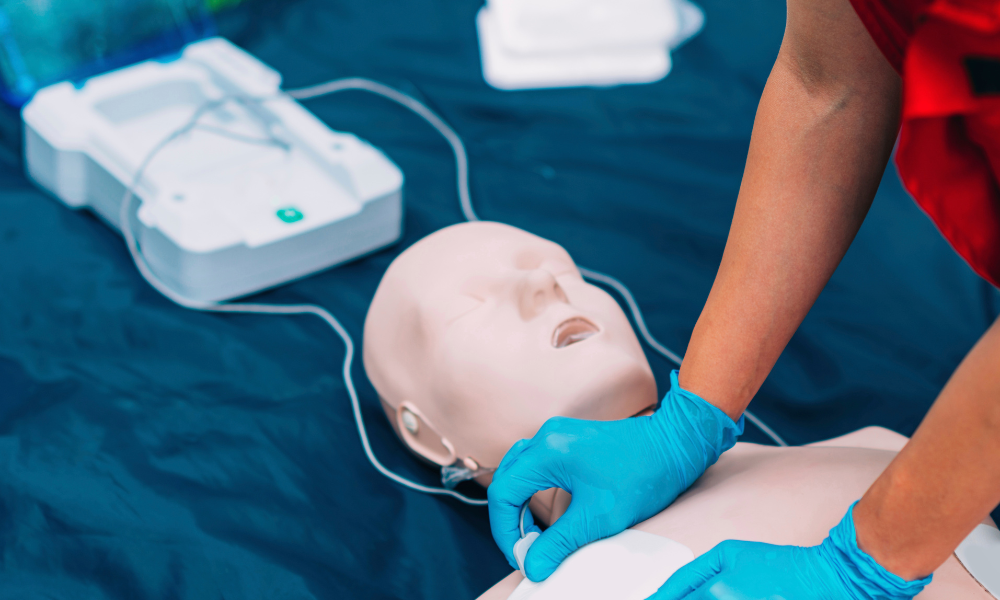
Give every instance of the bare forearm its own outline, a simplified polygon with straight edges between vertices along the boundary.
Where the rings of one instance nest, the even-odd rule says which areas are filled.
[[[976,345],[953,375],[912,439],[865,495],[854,511],[859,546],[890,571],[910,580],[926,576],[942,564],[964,538],[1000,501],[1000,323],[999,319]]]
[[[765,88],[756,117],[746,167],[726,248],[715,283],[695,328],[680,373],[680,385],[717,405],[734,418],[743,412],[847,250],[868,211],[895,140],[899,110],[899,79],[868,37],[846,0],[801,3],[790,2],[788,25],[780,54]]]

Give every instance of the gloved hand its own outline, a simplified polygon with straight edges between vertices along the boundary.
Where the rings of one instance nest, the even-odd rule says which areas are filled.
[[[563,489],[573,496],[568,510],[532,544],[525,559],[525,575],[534,582],[546,579],[570,552],[589,542],[613,535],[661,511],[694,482],[726,450],[732,447],[743,430],[743,417],[737,423],[713,405],[679,387],[676,370],[671,375],[671,388],[654,415],[607,422],[589,421],[558,417],[548,420],[531,440],[521,440],[506,453],[488,489],[490,521],[494,538],[513,568],[518,568],[511,551],[519,538],[518,517],[521,506],[536,492],[554,487]]]
[[[857,546],[852,505],[847,514],[821,545],[812,547],[778,546],[755,542],[725,541],[676,572],[649,600],[910,600],[931,582],[932,576],[908,582],[886,570]]]

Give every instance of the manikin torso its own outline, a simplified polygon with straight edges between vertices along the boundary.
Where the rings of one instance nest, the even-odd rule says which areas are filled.
[[[636,336],[617,302],[602,290],[584,281],[569,255],[556,244],[509,226],[493,223],[469,223],[445,228],[416,243],[393,262],[376,292],[364,327],[364,365],[394,429],[408,448],[424,460],[440,466],[466,465],[485,486],[507,449],[519,439],[532,436],[547,418],[561,416],[606,420],[632,417],[656,406],[656,385]],[[798,448],[775,448],[739,443],[670,507],[635,528],[685,544],[698,556],[726,538],[796,545],[817,545],[886,467],[906,439],[886,430],[871,428],[823,444]],[[989,600],[989,596],[952,556],[935,574],[935,580],[919,598]],[[537,521],[550,523],[563,513],[571,498],[563,491],[550,490],[535,495],[530,506]],[[482,597],[506,599],[522,578],[516,571]]]
[[[635,529],[662,536],[684,544],[698,556],[726,538],[792,545],[814,545],[820,543],[839,521],[851,503],[861,497],[906,441],[904,437],[881,428],[868,428],[834,440],[807,447],[781,448],[739,443],[672,505],[657,515],[637,525]],[[973,579],[953,555],[935,572],[933,582],[918,596],[918,600],[992,600],[992,596]],[[524,577],[515,571],[481,596],[479,600],[506,600]]]

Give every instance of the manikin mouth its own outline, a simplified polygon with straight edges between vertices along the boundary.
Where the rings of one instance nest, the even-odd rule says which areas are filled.
[[[600,332],[600,329],[588,320],[579,317],[575,317],[562,322],[554,331],[552,339],[552,345],[557,349],[566,347],[585,340]]]

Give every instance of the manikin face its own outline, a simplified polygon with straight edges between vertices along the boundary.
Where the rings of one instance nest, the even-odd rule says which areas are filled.
[[[651,371],[628,321],[617,302],[604,291],[584,281],[569,255],[558,245],[510,226],[493,223],[472,223],[452,226],[428,236],[403,253],[389,268],[373,300],[365,326],[364,365],[402,437],[416,452],[441,465],[471,457],[480,467],[494,468],[516,440],[532,436],[547,418],[559,416],[604,420],[627,418],[655,404],[657,395]]]

